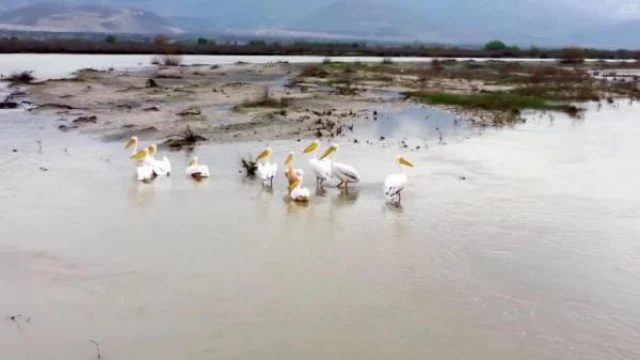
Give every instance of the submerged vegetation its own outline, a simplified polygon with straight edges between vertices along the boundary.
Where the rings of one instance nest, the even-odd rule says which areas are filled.
[[[360,63],[343,63],[333,62],[306,66],[295,80],[295,84],[315,83],[337,87],[342,86],[364,92],[384,88],[398,89],[409,98],[422,103],[446,106],[456,110],[490,113],[495,123],[503,122],[507,119],[518,119],[521,111],[527,109],[564,112],[572,116],[578,116],[581,111],[579,102],[607,100],[611,102],[614,97],[640,99],[640,79],[636,76],[616,77],[615,71],[609,71],[605,77],[593,75],[608,69],[627,69],[640,70],[640,64],[636,62],[605,63],[601,62],[584,63],[578,60],[582,53],[575,50],[567,50],[566,56],[555,62],[535,63],[490,61],[461,61],[436,59],[430,63],[390,63],[386,62]],[[492,44],[494,50],[500,44]]]
[[[35,76],[33,75],[33,71],[21,71],[19,72],[14,72],[9,75],[10,76],[4,77],[3,76],[2,80],[10,83],[10,85],[30,84],[31,83],[35,80]]]
[[[271,96],[269,88],[266,85],[255,99],[251,100],[245,101],[241,104],[234,107],[234,110],[239,111],[243,109],[250,108],[285,108],[289,106],[289,102],[287,98],[283,98],[277,99]]]

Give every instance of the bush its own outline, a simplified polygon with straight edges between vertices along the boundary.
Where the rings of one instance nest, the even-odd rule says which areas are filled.
[[[507,49],[507,45],[503,42],[499,40],[494,40],[485,44],[484,49],[487,51],[499,51]]]
[[[33,75],[33,71],[23,71],[19,72],[14,72],[10,74],[10,75],[3,79],[5,81],[10,82],[13,84],[30,84],[35,78]]]
[[[586,51],[581,48],[563,48],[560,57],[560,62],[564,64],[579,64],[584,62],[586,55]]]
[[[181,65],[183,60],[182,56],[178,55],[163,55],[161,56],[154,56],[151,60],[151,64],[154,65],[175,66],[179,66]]]
[[[385,65],[393,64],[393,62],[392,58],[388,57],[384,57],[382,60],[382,64],[387,64]]]
[[[117,40],[116,36],[112,35],[109,35],[105,37],[105,42],[109,44],[114,44],[118,41]]]
[[[209,41],[205,38],[203,38],[201,37],[197,39],[197,44],[200,45],[205,45],[209,43]]]
[[[164,35],[158,35],[154,38],[153,42],[158,45],[165,45],[169,43],[170,42],[170,38],[168,36]]]

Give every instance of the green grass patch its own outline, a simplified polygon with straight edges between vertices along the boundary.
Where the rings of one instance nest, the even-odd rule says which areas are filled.
[[[543,98],[534,96],[527,96],[503,92],[497,92],[495,93],[469,94],[437,93],[425,94],[418,94],[419,101],[430,104],[457,106],[465,108],[488,110],[506,111],[514,109],[524,109],[553,110],[564,111],[568,105],[549,102]]]

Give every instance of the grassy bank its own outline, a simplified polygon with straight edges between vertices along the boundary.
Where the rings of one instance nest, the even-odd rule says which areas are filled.
[[[427,104],[453,106],[468,109],[472,109],[492,111],[509,111],[530,109],[537,110],[564,111],[562,112],[572,113],[576,112],[576,107],[569,104],[561,103],[549,100],[541,97],[521,95],[505,92],[498,92],[494,93],[466,94],[440,93],[424,93],[414,94],[413,97],[419,101]]]

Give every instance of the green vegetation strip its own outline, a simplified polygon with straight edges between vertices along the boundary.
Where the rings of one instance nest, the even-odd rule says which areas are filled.
[[[500,111],[506,111],[516,109],[520,110],[525,109],[548,110],[571,112],[575,107],[565,104],[552,103],[540,97],[528,96],[502,92],[494,93],[470,94],[437,93],[425,94],[418,94],[417,97],[421,102],[429,104],[457,106],[465,108]]]

